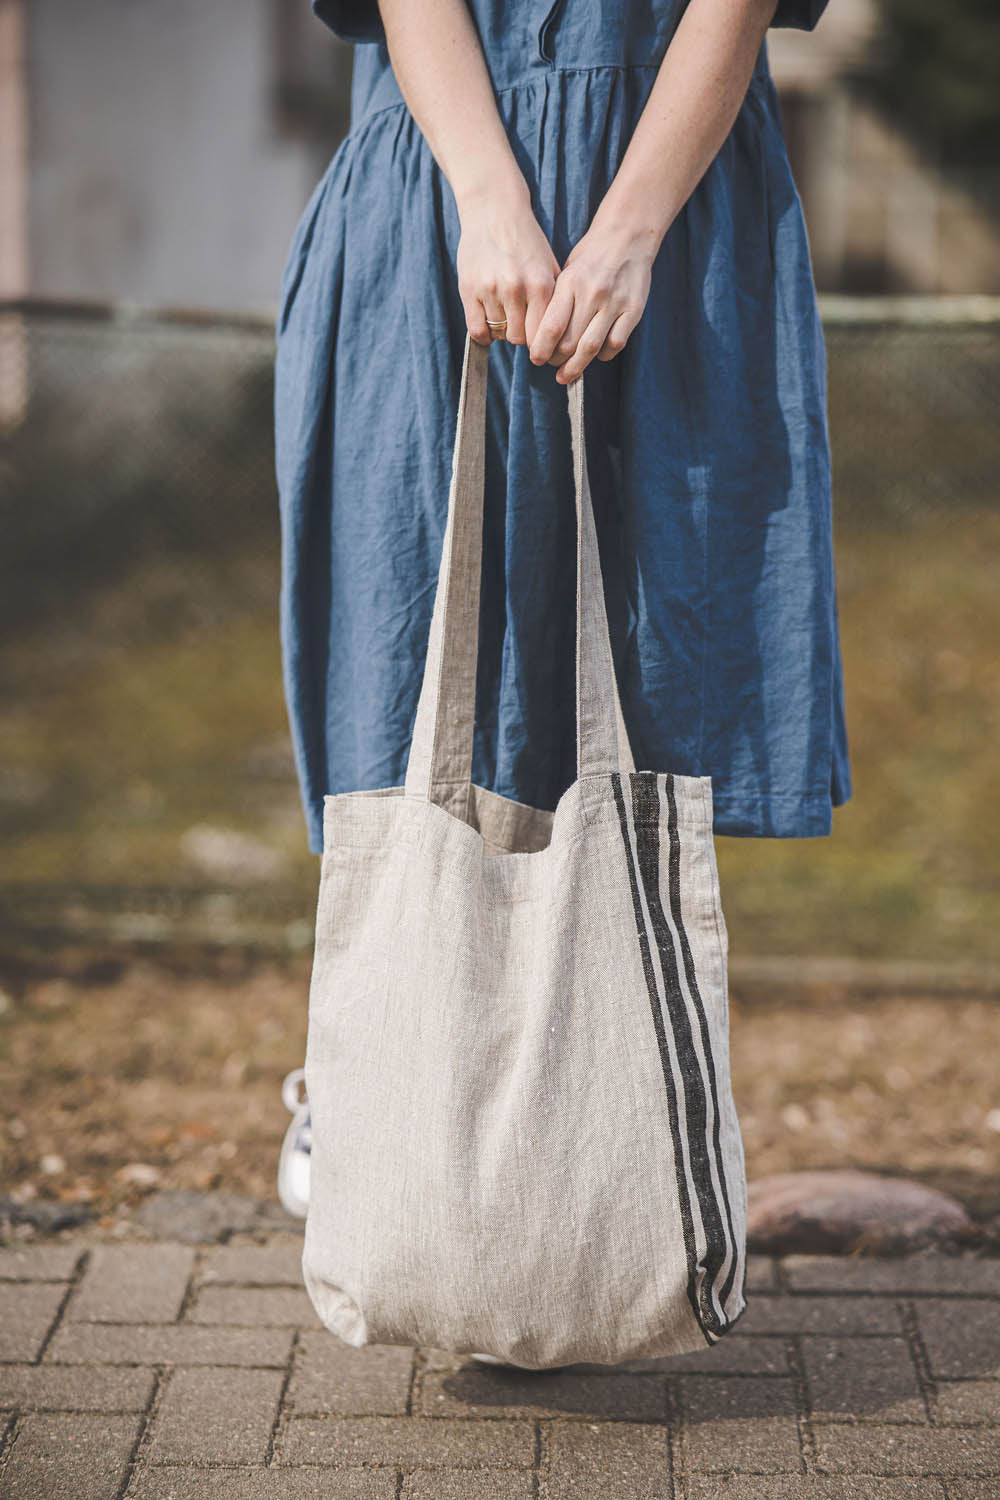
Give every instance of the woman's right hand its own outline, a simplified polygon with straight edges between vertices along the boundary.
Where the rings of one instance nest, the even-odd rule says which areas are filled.
[[[560,266],[526,199],[513,202],[493,192],[462,204],[461,233],[457,254],[459,289],[471,338],[479,344],[489,344],[495,336],[519,345],[530,344],[552,296]],[[507,317],[506,330],[489,330],[486,319],[497,321]]]

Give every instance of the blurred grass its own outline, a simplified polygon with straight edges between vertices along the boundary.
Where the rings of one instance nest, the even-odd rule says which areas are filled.
[[[718,838],[716,849],[733,952],[988,959],[996,956],[1000,922],[1000,787],[995,746],[1000,725],[1000,600],[989,560],[1000,552],[1000,515],[978,509],[841,528],[836,547],[854,796],[834,814],[833,837],[796,840]],[[78,619],[79,650],[56,653],[46,632],[6,645],[0,731],[6,763],[31,769],[36,785],[4,814],[7,872],[23,883],[166,887],[228,884],[182,851],[191,827],[231,830],[274,852],[256,876],[280,908],[311,916],[318,862],[307,850],[288,742],[275,612],[265,611],[187,625],[169,639],[150,640],[133,618],[185,586],[176,563],[151,564],[102,596],[90,619]],[[272,571],[275,559],[250,554],[224,564],[230,575]],[[246,579],[214,579],[221,595],[245,589]]]
[[[717,839],[720,878],[733,951],[994,960],[1000,951],[1000,780],[996,747],[1000,726],[1000,596],[996,584],[1000,542],[1000,513],[957,507],[953,511],[924,513],[915,519],[872,516],[838,528],[836,540],[839,604],[853,795],[834,815],[830,838],[795,840]]]
[[[308,852],[291,755],[281,681],[277,610],[279,543],[273,472],[270,329],[163,327],[137,318],[120,325],[33,315],[0,323],[0,350],[18,351],[3,368],[31,370],[31,400],[0,461],[0,498],[8,542],[2,560],[0,668],[0,924],[18,931],[18,902],[36,895],[58,926],[60,908],[80,901],[113,913],[127,896],[154,908],[184,894],[233,897],[230,909],[308,925],[315,909],[318,860]],[[926,319],[918,311],[880,326],[844,312],[826,322],[838,593],[853,797],[834,813],[831,838],[716,840],[732,953],[995,960],[1000,953],[1000,793],[996,748],[1000,719],[1000,509],[997,504],[1000,322]]]

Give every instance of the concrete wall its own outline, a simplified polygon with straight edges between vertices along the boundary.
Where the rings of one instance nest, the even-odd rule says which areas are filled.
[[[280,71],[279,0],[31,0],[25,8],[27,31],[29,289],[32,294],[105,298],[268,311],[277,301],[280,272],[294,225],[337,140],[289,128],[275,105],[275,83]],[[287,0],[286,26],[307,28],[298,38],[312,56],[328,61],[332,89],[349,80],[350,50],[342,47],[312,15],[307,0]]]

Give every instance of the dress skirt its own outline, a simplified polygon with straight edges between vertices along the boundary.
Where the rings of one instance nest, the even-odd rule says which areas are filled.
[[[616,672],[636,768],[712,777],[715,833],[800,838],[832,832],[832,809],[851,797],[835,579],[825,351],[801,202],[791,174],[765,39],[732,130],[660,244],[645,312],[621,354],[584,371],[588,457]],[[285,691],[310,848],[321,853],[325,794],[402,785],[419,694],[446,518],[466,322],[455,271],[460,228],[454,196],[397,87],[374,0],[315,0],[319,17],[356,46],[350,125],[297,223],[281,279],[274,412],[282,556],[280,622]],[[575,510],[567,395],[552,366],[533,367],[526,348],[496,341],[490,350],[483,564],[473,781],[502,795],[551,811],[574,778]],[[558,0],[553,6],[470,0],[504,126],[559,264],[587,228],[622,159],[686,0]],[[785,0],[773,23],[812,28],[824,0]]]

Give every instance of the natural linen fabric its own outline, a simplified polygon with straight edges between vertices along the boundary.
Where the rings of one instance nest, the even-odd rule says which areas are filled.
[[[486,393],[490,349],[466,336],[447,519],[425,667],[404,786],[327,795],[305,1071],[313,1128],[311,1191],[303,1258],[305,1285],[323,1323],[348,1344],[385,1343],[485,1352],[529,1368],[687,1352],[715,1343],[745,1308],[746,1179],[743,1147],[730,1082],[727,977],[728,942],[715,863],[711,778],[635,769],[617,692],[586,459],[583,375],[568,388],[577,520],[577,775],[552,812],[510,800],[471,782],[482,542]]]

